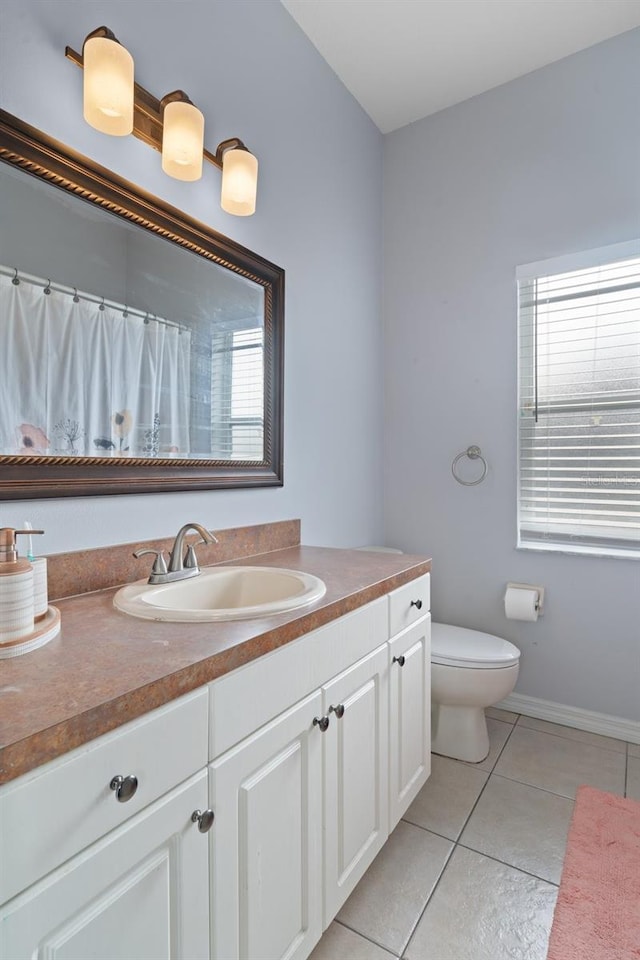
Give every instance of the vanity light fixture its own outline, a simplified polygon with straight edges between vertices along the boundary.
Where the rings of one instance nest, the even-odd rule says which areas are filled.
[[[254,214],[256,202],[258,161],[237,138],[220,143],[217,153],[222,163],[221,205],[223,210],[234,215],[245,216]]]
[[[204,116],[183,91],[178,90],[162,98],[161,103],[163,109],[162,170],[174,178],[185,181],[199,180],[202,175],[204,140]]]
[[[103,132],[120,136],[131,133],[161,153],[163,171],[178,180],[191,181],[201,179],[203,158],[222,170],[221,205],[226,212],[239,216],[254,214],[256,202],[258,162],[239,138],[232,138],[222,141],[214,154],[204,148],[204,116],[183,91],[177,90],[159,100],[133,80],[133,58],[107,27],[101,26],[87,35],[84,41],[82,55],[67,45],[65,56],[84,70],[84,116],[88,123]]]
[[[118,41],[112,31],[105,27],[101,27],[86,36],[83,46],[84,74],[84,101],[83,105],[84,119],[92,126],[102,132],[117,136],[124,136],[133,132],[134,122],[134,66],[132,56]]]

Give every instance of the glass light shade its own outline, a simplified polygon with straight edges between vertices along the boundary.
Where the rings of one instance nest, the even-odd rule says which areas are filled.
[[[174,178],[185,181],[192,181],[200,179],[202,175],[204,136],[204,117],[200,110],[192,104],[184,101],[174,101],[166,104],[163,116],[162,165],[163,171]]]
[[[240,149],[228,149],[223,156],[223,164],[221,194],[221,203],[222,209],[229,213],[240,216],[249,216],[255,212],[256,204],[258,164],[257,158],[246,150]]]
[[[83,51],[84,69],[84,118],[91,126],[104,133],[119,136],[129,135],[133,130],[134,120],[134,64],[130,53],[120,44],[113,40],[101,37],[92,37],[85,42]]]

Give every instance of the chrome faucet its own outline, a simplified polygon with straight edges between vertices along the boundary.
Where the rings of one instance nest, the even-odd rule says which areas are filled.
[[[168,569],[163,552],[147,549],[134,552],[134,557],[138,558],[146,554],[154,554],[156,558],[148,582],[152,584],[159,584],[168,583],[197,576],[200,572],[194,547],[200,543],[218,543],[217,538],[200,524],[196,523],[187,523],[179,530],[169,557]],[[185,553],[184,544],[185,535],[193,529],[202,538],[195,544],[188,544]]]

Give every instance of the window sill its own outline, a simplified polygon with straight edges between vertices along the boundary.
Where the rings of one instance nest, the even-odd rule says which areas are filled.
[[[602,547],[590,547],[577,545],[546,543],[528,543],[516,544],[516,550],[569,555],[577,555],[590,557],[635,560],[640,560],[640,549],[627,550],[623,549],[606,549]]]

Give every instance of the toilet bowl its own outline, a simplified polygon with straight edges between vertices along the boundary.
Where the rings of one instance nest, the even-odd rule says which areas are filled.
[[[489,740],[484,709],[508,696],[513,690],[518,676],[520,652],[513,644],[501,638],[474,630],[438,623],[432,623],[431,639],[432,645],[431,659],[432,669],[431,691],[432,695],[432,751],[438,754],[464,761],[481,762],[489,753]]]

